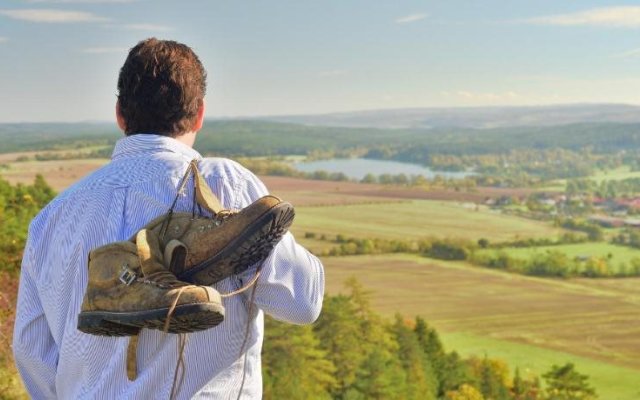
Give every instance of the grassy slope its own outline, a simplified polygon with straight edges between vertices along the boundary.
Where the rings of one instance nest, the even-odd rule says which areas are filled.
[[[406,316],[422,315],[442,332],[449,347],[466,354],[487,352],[489,355],[506,359],[512,367],[530,368],[538,374],[549,369],[550,365],[574,360],[579,370],[589,374],[603,399],[637,399],[637,377],[640,373],[640,346],[636,343],[640,332],[640,301],[636,292],[617,290],[615,284],[604,288],[585,284],[579,280],[564,281],[532,278],[472,267],[463,263],[442,262],[408,255],[369,256],[325,258],[328,293],[340,292],[342,282],[348,277],[354,275],[373,291],[372,303],[377,310],[389,316],[399,311]]]
[[[423,200],[417,200],[391,205],[379,205],[371,204],[328,207],[299,207],[293,231],[300,236],[305,232],[324,233],[328,235],[342,234],[348,237],[372,237],[392,239],[414,239],[434,236],[470,239],[474,241],[483,237],[489,238],[493,241],[511,240],[517,237],[523,238],[532,237],[547,237],[556,235],[561,231],[545,223],[512,216],[498,214],[482,207],[477,210],[458,203]]]
[[[568,353],[534,346],[493,339],[471,334],[458,332],[441,334],[442,341],[447,349],[454,349],[463,356],[469,356],[474,355],[480,357],[487,356],[504,360],[512,367],[512,376],[516,365],[520,368],[521,376],[535,375],[539,376],[550,369],[551,364],[562,365],[568,362],[574,363],[579,371],[590,376],[590,383],[595,389],[602,400],[635,400],[640,398],[640,385],[636,384],[640,372],[636,369],[621,367]]]

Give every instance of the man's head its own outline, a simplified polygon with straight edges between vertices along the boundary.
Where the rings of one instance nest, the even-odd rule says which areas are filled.
[[[152,38],[140,42],[131,49],[120,71],[118,82],[118,114],[119,122],[127,135],[139,133],[150,133],[176,137],[188,132],[197,131],[201,126],[204,109],[204,98],[206,91],[206,72],[196,54],[187,46],[180,43]]]

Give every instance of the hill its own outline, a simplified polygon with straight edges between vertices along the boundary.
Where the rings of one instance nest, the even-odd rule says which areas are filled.
[[[353,128],[303,125],[299,124],[252,120],[209,120],[198,136],[195,146],[201,153],[231,156],[257,156],[303,154],[318,152],[348,155],[353,152],[372,158],[393,158],[406,161],[427,160],[434,154],[468,155],[505,153],[514,150],[539,150],[560,148],[571,150],[577,150],[589,147],[597,154],[640,148],[640,123],[580,123],[558,126],[526,126],[484,129],[460,128],[409,129]],[[88,146],[111,145],[122,135],[111,123],[40,123],[36,124],[0,124],[1,153],[63,149],[75,149]]]
[[[101,123],[0,123],[0,140],[1,144],[0,153],[9,153],[14,152],[80,148],[81,147],[109,144],[113,144],[119,136],[115,123]]]
[[[552,126],[579,123],[600,122],[633,123],[640,122],[640,107],[631,105],[615,104],[570,104],[564,105],[509,107],[469,107],[447,108],[415,108],[371,110],[312,115],[276,116],[262,119],[283,122],[299,123],[309,125],[352,127],[403,128],[418,128],[425,129],[455,127],[484,129],[489,128],[521,126]]]

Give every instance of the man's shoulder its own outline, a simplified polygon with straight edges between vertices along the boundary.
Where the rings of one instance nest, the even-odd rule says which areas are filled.
[[[227,158],[217,157],[205,157],[199,161],[199,167],[200,171],[206,178],[221,179],[229,181],[243,181],[249,179],[255,179],[255,175],[253,173],[236,161]]]
[[[199,162],[199,167],[205,178],[212,187],[223,185],[229,187],[235,198],[232,208],[241,209],[261,197],[268,194],[268,191],[261,180],[249,170],[236,161],[225,158],[204,158]]]
[[[111,195],[121,187],[126,187],[126,184],[118,181],[117,176],[114,180],[113,174],[109,174],[109,168],[110,162],[77,181],[56,195],[33,219],[31,225],[39,225],[56,216],[61,213],[72,213],[85,208],[89,199],[95,202],[99,200],[107,195]]]

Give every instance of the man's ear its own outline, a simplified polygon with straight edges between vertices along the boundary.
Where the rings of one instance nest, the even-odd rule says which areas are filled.
[[[193,133],[198,131],[202,128],[204,120],[205,110],[205,103],[204,99],[203,99],[199,101],[199,105],[195,122],[192,129]]]
[[[122,115],[119,101],[117,101],[116,104],[115,110],[117,123],[120,129],[124,132],[126,132],[126,123],[124,118]]]

